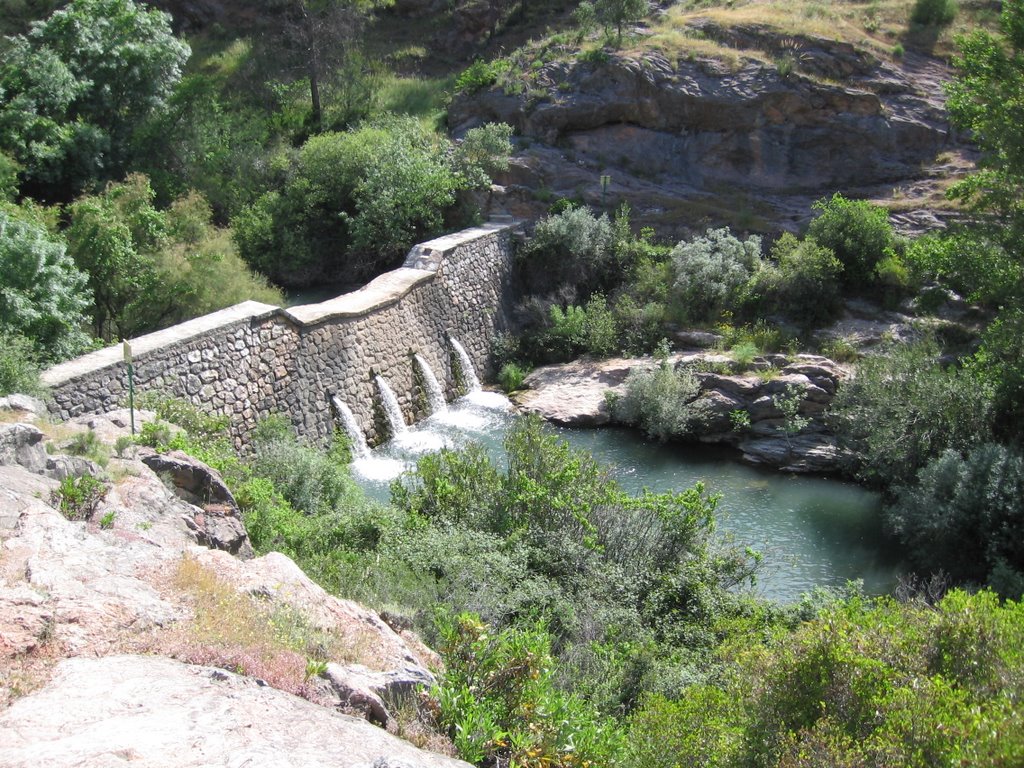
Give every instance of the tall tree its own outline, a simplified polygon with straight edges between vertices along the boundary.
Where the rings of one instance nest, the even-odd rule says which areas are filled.
[[[958,39],[960,55],[954,62],[958,73],[948,88],[948,107],[955,123],[968,130],[983,152],[979,170],[954,188],[953,194],[974,204],[977,210],[994,215],[1004,236],[1003,241],[1021,258],[1024,254],[1021,244],[1024,233],[1024,0],[1004,0],[998,35],[980,29]]]
[[[20,335],[34,342],[43,361],[52,362],[75,354],[88,344],[89,339],[82,329],[90,297],[86,285],[86,278],[67,255],[64,240],[49,230],[34,210],[0,203],[0,335]]]
[[[178,80],[191,50],[171,34],[169,15],[137,5],[131,0],[73,0],[65,8],[34,24],[27,35],[4,39],[0,55],[0,147],[22,165],[29,192],[47,199],[62,199],[98,181],[122,176],[130,159],[133,133],[143,120],[164,106]]]
[[[391,4],[392,0],[271,0],[267,23],[260,38],[264,48],[263,54],[295,79],[306,79],[309,84],[311,109],[311,127],[315,132],[322,125],[323,111],[321,96],[321,86],[325,77],[343,62],[353,41],[371,10]]]

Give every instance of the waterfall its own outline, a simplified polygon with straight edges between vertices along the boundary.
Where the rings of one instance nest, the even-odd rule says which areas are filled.
[[[467,394],[481,390],[481,384],[474,369],[471,359],[461,344],[455,338],[449,338],[450,342],[453,349],[458,357],[464,384],[467,390]]]
[[[427,401],[428,409],[430,414],[442,413],[447,411],[447,403],[442,389],[435,375],[426,360],[418,354],[414,354],[414,360],[418,367],[421,375]]]
[[[407,432],[407,426],[396,396],[386,380],[378,375],[373,378],[379,391],[384,412],[388,419],[392,438]]]
[[[365,437],[354,415],[347,405],[336,396],[332,394],[330,401],[337,417],[341,422],[342,426],[349,438],[351,445],[351,451],[354,459],[367,459],[371,454]]]

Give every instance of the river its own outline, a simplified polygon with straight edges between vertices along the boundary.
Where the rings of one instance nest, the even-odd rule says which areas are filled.
[[[842,586],[847,580],[861,579],[868,594],[890,593],[899,575],[899,562],[893,547],[881,535],[879,496],[852,483],[829,479],[794,475],[752,467],[733,460],[727,452],[713,448],[658,444],[631,430],[606,428],[589,430],[556,429],[572,446],[589,451],[598,461],[612,468],[612,474],[627,491],[637,492],[644,488],[657,492],[686,489],[701,480],[711,492],[721,494],[717,515],[719,531],[740,545],[752,547],[765,555],[757,589],[764,597],[790,603],[817,586]],[[372,451],[369,457],[353,462],[353,471],[366,491],[375,498],[388,500],[390,481],[424,453],[479,440],[498,462],[503,458],[502,438],[516,416],[503,396],[495,393],[477,392],[450,405],[447,410],[416,425],[390,443]]]

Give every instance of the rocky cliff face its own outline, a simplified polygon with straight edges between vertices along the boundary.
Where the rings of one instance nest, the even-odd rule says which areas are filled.
[[[449,118],[457,133],[484,121],[499,120],[511,123],[525,139],[505,182],[508,208],[520,216],[536,215],[552,196],[581,197],[590,204],[602,203],[601,174],[611,175],[606,205],[628,200],[639,220],[672,231],[699,224],[738,221],[791,227],[808,214],[810,201],[838,190],[875,194],[928,177],[928,167],[943,150],[960,149],[947,124],[941,85],[948,73],[942,63],[910,53],[901,60],[883,61],[846,44],[815,38],[786,37],[756,24],[723,30],[707,20],[695,31],[738,48],[756,48],[773,57],[783,55],[796,64],[790,69],[740,54],[732,66],[713,59],[672,59],[657,51],[557,61],[538,69],[518,95],[497,87],[455,99]]]
[[[325,593],[287,557],[274,553],[254,559],[233,499],[214,471],[183,454],[160,457],[147,453],[111,459],[91,504],[78,521],[63,513],[58,478],[99,475],[99,467],[85,460],[46,452],[78,431],[91,431],[107,442],[126,432],[127,415],[115,413],[49,428],[51,438],[30,422],[31,412],[1,410],[0,447],[0,764],[7,766],[107,766],[128,761],[141,766],[282,765],[366,768],[468,768],[467,763],[421,750],[389,733],[399,729],[391,703],[434,680],[429,669],[438,659],[412,635],[392,629],[375,612]],[[292,641],[280,633],[285,624]]]

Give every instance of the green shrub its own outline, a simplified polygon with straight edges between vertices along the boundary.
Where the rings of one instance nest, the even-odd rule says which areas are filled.
[[[1024,281],[1024,273],[1020,263],[1003,246],[986,235],[985,231],[969,230],[958,230],[953,232],[919,237],[910,242],[905,253],[905,260],[917,282],[936,281],[948,286],[968,299],[993,307],[1016,301]]]
[[[841,337],[835,337],[827,340],[821,347],[821,354],[837,362],[844,363],[856,362],[860,358],[860,354],[856,348],[848,339]]]
[[[751,302],[760,314],[778,313],[806,328],[816,327],[832,321],[842,308],[839,281],[842,266],[830,249],[821,247],[810,237],[800,240],[786,232],[772,245],[771,254],[774,263],[765,263],[754,276],[749,290]]]
[[[69,520],[76,521],[90,521],[99,505],[105,497],[108,489],[106,484],[91,475],[86,474],[78,477],[67,477],[63,479],[57,489],[51,494],[51,503],[55,504],[63,516]]]
[[[963,455],[955,451],[946,451],[921,470],[915,484],[901,489],[898,499],[886,512],[888,522],[904,543],[911,561],[924,572],[945,571],[956,582],[985,583],[998,563],[1006,571],[1024,572],[1024,543],[1018,533],[1024,525],[1024,514],[1020,502],[1024,495],[1024,457],[1014,450],[996,444],[982,444]],[[1012,599],[1019,599],[1021,594],[1009,594]]]
[[[508,61],[500,59],[488,62],[478,58],[456,77],[455,86],[455,91],[470,94],[496,84],[499,78],[508,71],[511,65]]]
[[[884,484],[910,483],[922,467],[948,449],[965,450],[991,436],[993,412],[989,392],[970,371],[941,365],[939,348],[933,341],[923,340],[908,344],[892,344],[879,354],[864,358],[858,366],[857,375],[844,383],[837,393],[832,410],[839,432],[859,454],[861,477]]]
[[[498,375],[498,381],[500,386],[507,394],[521,389],[526,376],[528,372],[514,363],[506,363],[501,369]]]
[[[911,21],[916,24],[931,26],[944,26],[950,24],[955,18],[959,9],[956,0],[916,0],[911,14]]]
[[[748,367],[760,353],[756,345],[750,341],[743,341],[733,346],[730,350],[730,354],[737,363],[744,367]]]
[[[614,405],[613,412],[616,418],[625,423],[639,426],[647,434],[662,441],[688,434],[695,414],[690,404],[698,394],[699,386],[693,374],[686,369],[675,369],[665,360],[654,370],[632,369],[626,380],[626,392]]]
[[[45,395],[45,389],[39,380],[38,354],[35,346],[31,340],[21,335],[0,330],[0,396],[13,393],[18,393],[37,396]]]
[[[628,725],[628,757],[625,764],[633,768],[686,768],[690,766],[704,766],[708,768],[730,768],[742,742],[743,735],[741,702],[728,692],[710,685],[695,685],[688,688],[684,697],[674,701],[661,696],[651,696],[644,700],[641,707],[630,719]]]
[[[471,614],[462,614],[440,623],[441,652],[446,668],[433,692],[441,709],[440,721],[463,759],[478,764],[508,764],[534,768],[558,765],[616,765],[624,747],[623,734],[615,722],[600,715],[586,700],[564,693],[556,687],[551,655],[551,639],[544,627],[492,629]]]
[[[761,262],[761,239],[753,235],[742,241],[732,235],[728,228],[708,230],[704,236],[691,241],[678,244],[670,253],[675,272],[674,288],[680,315],[688,321],[703,322],[716,320],[722,312],[734,310],[739,304],[745,286]]]
[[[255,475],[270,480],[276,489],[288,502],[292,508],[309,515],[322,514],[353,503],[361,498],[360,494],[345,465],[333,456],[301,443],[293,434],[286,435],[272,434],[271,439],[254,443],[254,452],[248,464]]]
[[[840,278],[845,286],[863,289],[876,279],[875,267],[895,245],[895,236],[885,209],[865,201],[848,200],[839,193],[835,193],[830,199],[820,199],[811,206],[820,214],[809,224],[808,233],[821,247],[831,250],[844,267]]]
[[[663,303],[654,301],[641,305],[628,293],[616,299],[612,308],[615,323],[618,328],[619,344],[624,354],[631,356],[637,356],[651,353],[663,336],[663,328],[667,309]]]
[[[69,454],[85,457],[104,468],[107,464],[110,457],[109,448],[99,438],[95,431],[89,430],[79,432],[72,436],[65,449]]]
[[[526,293],[543,295],[560,288],[567,288],[576,295],[587,296],[604,285],[614,269],[614,241],[612,224],[607,215],[596,216],[584,207],[569,206],[562,212],[548,216],[538,221],[531,240],[520,252],[520,271]]]

